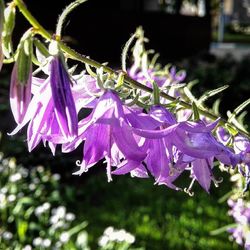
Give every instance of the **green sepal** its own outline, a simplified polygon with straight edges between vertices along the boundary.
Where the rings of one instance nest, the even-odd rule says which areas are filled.
[[[236,108],[235,109],[231,115],[230,117],[229,115],[228,122],[231,122],[242,110],[250,104],[250,98],[248,99],[241,104]]]
[[[159,105],[160,103],[160,91],[159,87],[155,81],[152,81],[153,89],[153,100],[155,105]]]
[[[18,83],[24,85],[26,84],[30,76],[31,72],[32,61],[33,49],[33,44],[31,35],[30,35],[24,39],[22,39],[18,47],[17,65],[17,75]]]
[[[196,121],[200,120],[200,116],[198,108],[195,102],[192,102],[193,117],[194,121]]]
[[[35,38],[33,42],[34,42],[34,46],[39,50],[42,55],[46,57],[46,58],[50,56],[50,54],[47,48],[39,39]]]

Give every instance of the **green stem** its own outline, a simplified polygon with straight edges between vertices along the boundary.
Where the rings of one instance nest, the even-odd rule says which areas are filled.
[[[63,24],[68,14],[72,11],[78,6],[83,3],[87,1],[88,0],[77,0],[71,3],[71,4],[67,6],[59,17],[56,29],[56,35],[60,38],[62,31]]]
[[[102,67],[104,72],[114,75],[116,78],[120,74],[111,68],[100,63],[86,56],[80,54],[63,43],[63,42],[59,41],[60,48],[67,54],[69,58],[88,64],[98,69]],[[44,29],[42,25],[36,20],[26,7],[22,0],[13,0],[16,5],[20,11],[27,20],[37,31],[40,35],[46,39],[51,40],[53,39],[52,35]],[[153,89],[134,80],[127,75],[125,75],[124,80],[129,86],[143,90],[150,93],[153,93]],[[198,109],[199,113],[210,119],[215,120],[219,117],[207,111],[202,109]],[[176,101],[176,98],[171,96],[166,93],[161,91],[160,96],[170,101]],[[178,100],[178,104],[187,109],[192,109],[192,105],[184,101]],[[250,135],[241,129],[237,128],[237,130],[248,138],[250,138]],[[225,126],[228,122],[224,119],[220,119],[219,125]],[[232,123],[231,126],[236,127]]]

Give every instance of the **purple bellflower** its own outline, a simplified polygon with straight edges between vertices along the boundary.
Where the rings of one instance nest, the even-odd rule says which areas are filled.
[[[72,97],[71,87],[72,83],[69,75],[64,65],[60,56],[54,56],[51,62],[51,67],[49,80],[52,94],[52,98],[54,107],[55,116],[62,134],[66,137],[73,137],[77,136],[78,132],[78,121],[76,109],[74,102],[73,95]]]
[[[57,58],[53,58],[51,67],[50,68],[50,74],[57,74],[46,79],[32,78],[32,91],[33,97],[28,107],[28,109],[22,121],[14,130],[10,135],[14,135],[28,123],[29,123],[27,131],[27,138],[29,151],[31,151],[38,145],[40,141],[44,142],[48,141],[50,148],[54,154],[56,144],[69,142],[78,134],[78,127],[77,112],[83,107],[93,106],[95,102],[93,96],[91,96],[84,91],[78,92],[77,90],[87,86],[89,88],[89,92],[95,93],[94,82],[92,78],[84,75],[80,77],[79,76],[73,77],[75,80],[72,85],[66,71],[60,63]]]
[[[69,143],[63,144],[62,149],[63,152],[72,152],[83,140],[84,142],[83,159],[81,163],[76,164],[80,166],[80,170],[75,173],[80,175],[105,157],[107,164],[107,171],[108,181],[112,181],[111,174],[111,167],[118,164],[125,165],[132,165],[136,164],[140,166],[141,162],[146,156],[145,152],[139,147],[136,140],[133,135],[131,130],[130,130],[123,124],[127,122],[126,114],[125,116],[123,105],[117,94],[110,90],[106,90],[103,95],[99,98],[96,106],[88,117],[79,122],[79,136]]]
[[[216,181],[212,175],[213,159],[216,158],[225,164],[236,166],[240,159],[239,155],[234,154],[233,151],[217,141],[210,132],[216,127],[218,120],[210,124],[206,124],[202,121],[196,122],[177,122],[171,113],[165,109],[159,106],[151,110],[151,115],[157,120],[162,122],[161,126],[154,130],[137,129],[133,128],[133,132],[138,135],[146,138],[147,146],[148,148],[146,161],[144,161],[148,169],[155,179],[157,184],[164,184],[170,187],[177,189],[172,183],[185,169],[190,170],[193,178],[198,181],[203,188],[208,192],[212,179],[216,185]],[[123,174],[128,172],[132,169],[127,168],[122,171],[118,168],[115,173]]]

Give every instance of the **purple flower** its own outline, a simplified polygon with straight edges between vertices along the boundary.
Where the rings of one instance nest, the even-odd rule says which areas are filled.
[[[51,62],[50,76],[49,79],[52,94],[52,98],[53,102],[56,120],[62,133],[66,137],[75,137],[78,133],[78,121],[76,109],[73,98],[70,86],[72,85],[70,77],[63,64],[62,59],[58,56],[54,56]]]
[[[230,212],[229,210],[229,215],[231,215],[234,219],[236,223],[236,224],[231,227],[227,232],[231,233],[233,238],[235,239],[236,243],[243,246],[244,244],[245,249],[249,249],[250,241],[250,232],[249,228],[250,224],[250,203],[243,200],[244,199],[239,199],[236,201],[229,199],[228,204],[231,208]]]
[[[32,66],[31,66],[29,75],[28,80],[26,83],[21,83],[18,81],[17,70],[17,66],[18,68],[17,61],[14,65],[11,76],[10,89],[10,104],[13,115],[15,120],[17,124],[20,124],[23,120],[26,113],[31,100],[31,86],[32,70]]]
[[[170,74],[173,81],[178,82],[183,82],[185,80],[186,76],[186,72],[183,70],[179,72],[176,73],[176,67],[174,66],[172,66],[170,70]]]
[[[70,152],[76,148],[84,140],[83,161],[79,164],[80,170],[74,174],[81,174],[86,171],[92,166],[104,158],[106,158],[107,166],[107,172],[108,180],[111,181],[111,167],[118,164],[121,166],[125,165],[128,166],[133,166],[133,168],[140,167],[141,162],[146,156],[145,152],[139,147],[135,138],[131,130],[130,130],[123,124],[128,122],[124,110],[123,105],[117,94],[110,90],[106,90],[102,96],[99,99],[91,114],[86,118],[79,122],[79,136],[75,138],[72,142],[64,144],[62,148],[63,152]]]
[[[65,99],[65,102],[62,102],[60,108],[65,104],[65,109],[62,109],[62,113],[57,115],[56,112],[56,108],[54,104],[56,101],[53,100],[51,82],[51,76],[46,79],[32,78],[32,91],[33,97],[28,107],[28,109],[22,121],[14,130],[10,135],[14,135],[28,123],[29,123],[27,131],[27,138],[29,151],[32,151],[38,144],[42,140],[45,144],[47,140],[53,153],[55,152],[56,144],[65,143],[71,141],[76,131],[73,125],[72,119],[75,118],[75,110],[79,111],[82,107],[93,107],[95,104],[95,97],[89,95],[84,89],[88,88],[89,92],[95,93],[99,90],[95,86],[95,82],[91,77],[83,75],[78,75],[73,77],[73,85],[68,85],[67,93],[71,96]],[[76,103],[76,108],[68,107],[71,103]],[[74,116],[72,117],[69,112],[72,108]],[[65,90],[55,88],[54,91],[63,91]],[[64,98],[64,94],[60,93],[60,98]],[[62,120],[64,114],[66,115],[65,120]],[[66,99],[70,100],[69,105]],[[72,96],[73,102],[71,99]]]

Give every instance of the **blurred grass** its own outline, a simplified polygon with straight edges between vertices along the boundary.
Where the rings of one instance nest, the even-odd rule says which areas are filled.
[[[127,176],[114,177],[115,180],[111,183],[106,183],[105,170],[90,178],[84,176],[79,177],[85,180],[81,193],[78,198],[78,203],[77,207],[78,211],[89,223],[88,231],[92,237],[90,241],[99,236],[104,228],[111,225],[117,228],[124,228],[136,236],[136,246],[143,246],[147,249],[151,250],[164,249],[229,249],[238,249],[238,246],[229,241],[227,232],[216,236],[209,235],[211,231],[228,224],[233,221],[227,215],[228,208],[226,204],[219,204],[217,199],[230,190],[230,182],[226,181],[217,189],[213,187],[211,196],[206,193],[196,184],[194,197],[190,197],[184,193],[171,190],[163,186],[154,186],[152,180],[143,180],[130,178]],[[179,182],[183,185],[189,185],[184,181],[188,178],[183,178]],[[92,241],[93,250],[96,248]]]

